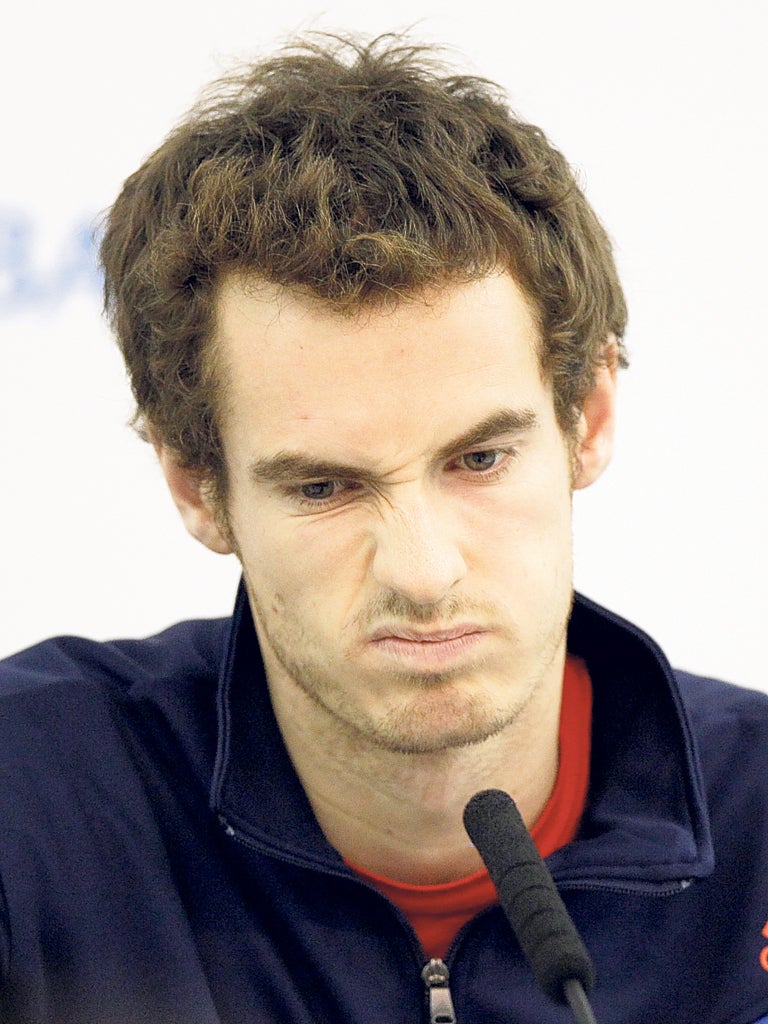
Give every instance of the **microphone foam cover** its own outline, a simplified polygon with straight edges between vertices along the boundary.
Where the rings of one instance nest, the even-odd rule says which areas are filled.
[[[500,790],[489,789],[475,794],[466,805],[463,819],[466,830],[486,865],[499,895],[500,902],[541,989],[556,1003],[567,1004],[563,983],[570,979],[578,979],[587,993],[594,984],[594,966],[512,797]]]

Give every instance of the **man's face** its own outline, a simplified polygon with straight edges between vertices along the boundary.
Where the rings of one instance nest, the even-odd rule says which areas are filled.
[[[228,389],[221,431],[230,480],[228,515],[230,534],[240,557],[272,692],[287,695],[297,687],[312,698],[313,712],[373,745],[399,751],[434,751],[481,741],[513,722],[536,689],[560,678],[572,589],[571,528],[572,451],[557,425],[550,386],[542,380],[537,354],[538,332],[523,295],[509,275],[501,274],[400,301],[395,307],[344,318],[319,302],[251,279],[231,278],[220,293],[216,352]]]

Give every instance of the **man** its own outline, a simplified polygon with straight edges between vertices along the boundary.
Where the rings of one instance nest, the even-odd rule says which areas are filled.
[[[566,1012],[540,993],[461,821],[474,793],[492,787],[512,794],[596,962],[592,1000],[598,1020],[746,1024],[768,1018],[766,789],[760,755],[768,723],[764,696],[671,671],[658,647],[634,627],[571,592],[571,497],[599,477],[609,460],[625,310],[607,238],[562,159],[537,128],[518,122],[489,83],[448,74],[417,48],[384,38],[368,46],[338,42],[286,51],[218,87],[126,183],[107,220],[102,249],[108,308],[132,379],[141,430],[153,445],[187,530],[206,546],[239,557],[244,580],[231,621],[182,623],[151,640],[98,644],[67,637],[11,658],[2,669],[1,1018],[7,1024],[164,1024],[562,1021]]]

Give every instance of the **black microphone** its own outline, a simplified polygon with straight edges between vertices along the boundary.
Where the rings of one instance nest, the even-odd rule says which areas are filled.
[[[570,1006],[579,1024],[597,1024],[585,995],[592,987],[595,979],[592,961],[512,798],[501,790],[488,789],[475,794],[465,807],[463,821],[470,838],[480,854],[496,887],[500,902],[541,989],[554,1002]]]

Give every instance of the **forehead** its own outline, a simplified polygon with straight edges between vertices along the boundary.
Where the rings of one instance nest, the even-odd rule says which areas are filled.
[[[535,317],[521,289],[508,274],[501,274],[408,296],[384,307],[365,308],[346,316],[318,299],[248,277],[233,276],[224,282],[218,296],[215,355],[225,394],[221,425],[224,442],[264,449],[323,446],[325,454],[344,454],[350,447],[369,450],[377,445],[412,443],[415,437],[455,433],[481,420],[493,409],[552,404],[549,389],[541,378],[538,356],[540,337]]]

